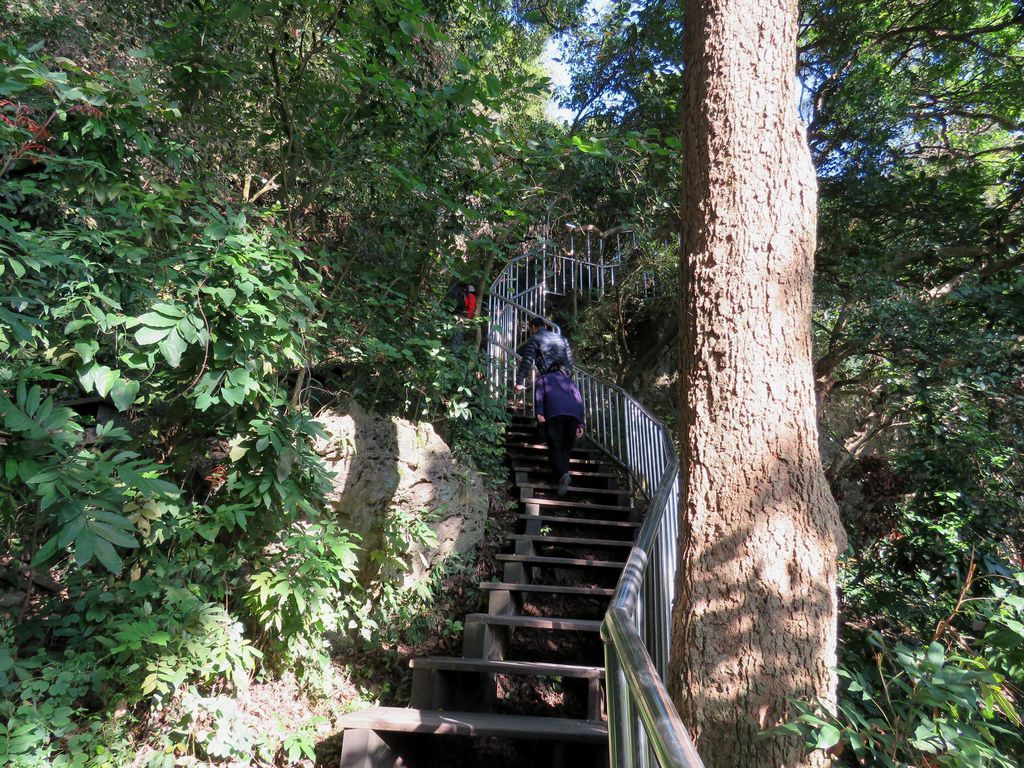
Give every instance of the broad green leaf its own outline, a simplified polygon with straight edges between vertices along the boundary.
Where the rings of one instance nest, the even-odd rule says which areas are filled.
[[[32,439],[43,439],[47,436],[45,430],[16,406],[4,397],[0,396],[0,411],[3,415],[5,427],[11,431],[28,433]]]
[[[816,749],[828,749],[838,743],[841,737],[841,731],[832,724],[826,724],[820,729],[815,746]]]
[[[83,566],[91,560],[95,553],[97,542],[97,537],[88,525],[83,527],[75,539],[75,561],[79,566]]]
[[[166,361],[172,368],[176,368],[180,363],[183,352],[187,349],[187,345],[176,330],[172,330],[160,343],[159,348]]]
[[[140,324],[150,328],[171,328],[177,325],[180,319],[167,316],[156,312],[150,312],[143,315],[138,318]]]
[[[928,662],[936,667],[940,667],[944,664],[945,658],[945,649],[943,645],[937,642],[932,642],[928,648],[926,656]]]
[[[82,360],[83,363],[88,363],[92,361],[96,353],[99,349],[99,344],[95,341],[89,340],[91,341],[79,341],[74,344],[76,352]]]
[[[97,538],[95,542],[95,553],[96,557],[105,568],[115,575],[120,575],[122,568],[122,561],[114,547],[107,539]]]
[[[228,225],[221,223],[212,223],[206,228],[205,233],[208,238],[215,241],[224,239],[228,232],[230,231]]]
[[[73,519],[62,528],[58,536],[58,540],[57,544],[58,548],[63,549],[70,545],[76,538],[86,524],[87,521],[85,515],[79,515]]]
[[[494,98],[500,96],[502,89],[502,85],[500,79],[496,76],[492,74],[487,74],[485,79],[488,95]]]
[[[117,546],[128,548],[138,547],[138,543],[135,537],[123,530],[102,522],[92,520],[89,524],[97,536],[108,541]]]
[[[90,516],[97,520],[122,528],[128,531],[134,531],[134,525],[130,520],[122,515],[103,510],[94,510],[90,512]]]
[[[140,385],[138,381],[124,379],[119,377],[114,383],[110,390],[110,397],[119,411],[124,411],[133,404],[140,389]]]
[[[106,397],[114,384],[120,377],[119,373],[105,366],[98,366],[93,378],[95,389],[101,397]]]
[[[218,401],[210,393],[204,392],[195,397],[195,405],[196,409],[202,412],[207,410]]]
[[[224,386],[220,393],[223,400],[227,403],[233,405],[238,405],[245,401],[245,391],[244,387],[240,387]]]
[[[136,331],[135,336],[137,343],[143,346],[157,343],[167,336],[172,330],[172,328],[155,328],[143,327]]]
[[[181,306],[164,303],[155,303],[152,308],[153,311],[168,318],[181,319],[186,315],[185,311]]]
[[[233,20],[238,20],[248,18],[252,12],[252,7],[247,3],[236,0],[230,7],[227,13],[227,18]]]
[[[227,384],[239,387],[244,387],[248,385],[250,381],[250,376],[247,370],[243,368],[235,368],[228,373],[226,380]]]
[[[34,385],[29,391],[25,400],[24,409],[27,414],[38,419],[38,411],[41,398],[41,389],[38,385]]]

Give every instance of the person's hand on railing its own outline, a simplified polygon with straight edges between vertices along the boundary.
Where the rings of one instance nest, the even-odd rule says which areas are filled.
[[[546,420],[544,415],[542,414],[537,414],[536,417],[537,422],[543,424]]]
[[[516,392],[520,392],[525,391],[525,386],[522,384],[518,384],[518,383],[514,385],[514,391]]]

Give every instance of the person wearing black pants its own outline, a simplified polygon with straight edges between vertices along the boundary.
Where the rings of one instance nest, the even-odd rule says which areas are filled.
[[[534,391],[535,411],[540,435],[548,445],[550,462],[558,482],[558,496],[565,496],[570,483],[569,464],[570,456],[576,440],[584,433],[585,421],[582,400],[579,390],[572,378],[561,368],[537,378]]]

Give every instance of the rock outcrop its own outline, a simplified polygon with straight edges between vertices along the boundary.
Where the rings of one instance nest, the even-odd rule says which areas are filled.
[[[454,552],[469,552],[482,540],[488,505],[486,488],[475,471],[459,463],[431,425],[374,415],[354,404],[344,413],[326,410],[317,418],[328,434],[327,440],[318,440],[316,448],[329,470],[335,472],[334,488],[327,500],[342,524],[362,537],[360,577],[367,584],[398,559],[409,567],[401,577],[406,588],[421,582],[431,569]],[[413,533],[425,523],[437,538],[436,547],[423,544]]]

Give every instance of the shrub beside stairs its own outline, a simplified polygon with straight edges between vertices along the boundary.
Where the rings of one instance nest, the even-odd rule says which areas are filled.
[[[571,483],[567,496],[557,497],[557,483],[548,466],[546,446],[540,444],[531,418],[515,414],[507,434],[507,453],[520,503],[519,526],[507,543],[510,551],[497,557],[503,564],[503,581],[480,584],[489,597],[488,612],[465,616],[462,657],[425,657],[410,659],[413,678],[410,708],[376,707],[344,715],[339,724],[344,729],[341,768],[432,768],[463,766],[554,768],[607,765],[608,755],[604,702],[604,671],[599,626],[641,522],[621,473],[584,439],[573,452],[570,465]]]

